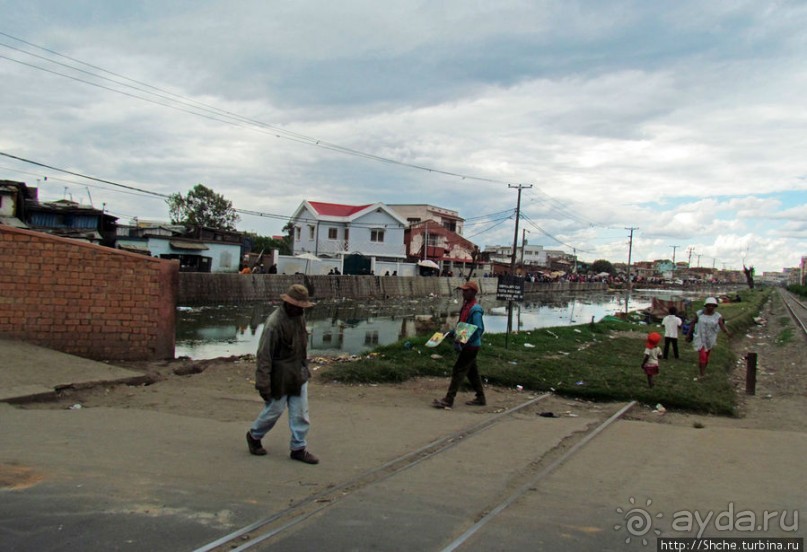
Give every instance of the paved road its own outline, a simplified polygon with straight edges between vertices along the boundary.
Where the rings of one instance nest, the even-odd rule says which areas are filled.
[[[144,410],[101,408],[69,410],[26,409],[0,403],[0,540],[3,550],[142,550],[159,551],[192,550],[240,528],[451,433],[477,424],[486,416],[464,408],[448,412],[402,404],[395,408],[322,400],[317,402],[317,454],[328,460],[315,467],[288,461],[286,432],[273,432],[265,440],[271,456],[260,458],[247,455],[243,441],[245,421],[221,422]],[[802,462],[807,453],[807,432],[738,429],[730,423],[709,424],[704,428],[619,420],[522,496],[464,544],[462,550],[639,550],[655,546],[656,529],[666,536],[693,536],[699,527],[681,531],[681,521],[688,513],[736,518],[744,510],[758,517],[771,510],[787,514],[782,528],[778,517],[753,536],[804,536],[805,528],[790,531],[795,517],[807,521],[807,488]],[[603,421],[604,413],[551,419],[536,417],[537,408],[510,416],[427,461],[373,485],[358,488],[294,528],[262,546],[272,550],[441,550],[531,478],[586,431]],[[627,512],[634,508],[633,516],[646,512],[651,522],[645,532],[627,529]],[[36,351],[26,347],[23,369],[39,364]],[[703,535],[747,535],[741,531],[718,531],[712,522]],[[107,380],[106,365],[84,365],[84,378],[95,369]],[[73,362],[42,351],[53,364]]]

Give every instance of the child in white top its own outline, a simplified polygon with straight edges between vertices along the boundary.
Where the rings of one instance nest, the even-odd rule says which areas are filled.
[[[670,345],[672,345],[674,357],[675,359],[679,359],[678,343],[678,330],[682,325],[682,320],[677,315],[677,309],[674,307],[670,307],[667,315],[661,320],[665,330],[664,337],[663,359],[667,360]]]

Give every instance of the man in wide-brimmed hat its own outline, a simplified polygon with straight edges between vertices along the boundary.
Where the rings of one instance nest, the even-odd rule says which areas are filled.
[[[307,358],[307,344],[308,338],[305,323],[304,310],[314,305],[309,299],[308,288],[299,284],[294,284],[280,297],[284,302],[268,318],[260,340],[257,353],[256,388],[265,402],[263,409],[246,435],[247,442],[250,454],[266,456],[267,452],[260,441],[274,426],[287,406],[289,413],[289,426],[291,431],[290,458],[309,464],[318,464],[318,458],[307,450],[306,436],[310,427],[307,394],[307,383],[310,377]]]

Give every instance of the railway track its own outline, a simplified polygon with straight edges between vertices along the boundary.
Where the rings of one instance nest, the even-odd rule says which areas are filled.
[[[523,414],[551,395],[545,394],[532,399],[506,411],[494,415],[472,426],[444,436],[418,449],[400,456],[349,480],[303,499],[282,510],[235,531],[197,549],[196,552],[240,551],[273,547],[283,538],[294,533],[295,528],[326,513],[338,509],[340,505],[367,493],[377,493],[389,481],[418,466],[428,471],[430,463],[443,461],[452,449],[459,448],[462,454],[473,455],[474,442],[501,430],[517,414]],[[538,453],[524,465],[509,474],[507,483],[499,493],[462,523],[462,529],[453,531],[442,542],[455,538],[441,549],[451,551],[461,548],[489,523],[527,492],[560,467],[590,441],[602,435],[605,430],[636,404],[633,400],[593,419],[583,430],[569,432],[552,450]]]
[[[807,306],[793,294],[785,290],[780,289],[779,294],[786,308],[797,325],[801,330],[803,336],[807,337]]]

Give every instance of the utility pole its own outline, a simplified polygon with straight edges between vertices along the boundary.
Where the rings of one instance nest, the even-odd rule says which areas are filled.
[[[508,188],[516,188],[518,192],[517,206],[515,216],[515,228],[511,260],[511,275],[515,276],[516,256],[518,237],[518,233],[520,213],[521,191],[525,188],[532,188],[532,185],[508,185]]]
[[[517,206],[515,216],[515,227],[512,251],[510,276],[515,278],[516,254],[520,213],[521,193],[523,188],[532,188],[532,185],[508,185],[508,188],[516,188],[518,192]],[[508,300],[508,315],[507,330],[505,344],[505,348],[508,348],[509,336],[512,330],[512,322],[513,300]]]
[[[628,313],[628,309],[630,294],[632,289],[631,270],[632,244],[634,231],[638,229],[638,227],[630,227],[625,229],[630,231],[629,242],[629,252],[627,273],[628,279],[628,285],[626,299],[626,314]]]
[[[676,266],[675,262],[676,254],[676,249],[681,246],[677,245],[673,245],[669,246],[673,249],[672,265],[672,276],[674,280],[675,274],[675,270]]]
[[[631,266],[632,248],[633,234],[635,230],[638,230],[638,227],[630,227],[625,229],[630,231],[629,240],[629,246],[628,269],[628,289],[630,290],[632,286],[631,273]]]
[[[700,268],[700,261],[702,254],[698,254],[697,257],[698,261],[697,262],[697,267]]]
[[[526,229],[522,229],[522,237],[521,258],[521,262],[520,260],[522,267],[524,264],[524,260],[526,241],[525,236],[529,231],[525,228]]]
[[[689,247],[688,250],[688,260],[687,264],[688,268],[691,268],[691,262],[692,254],[694,250],[692,247]]]
[[[428,221],[424,226],[424,232],[422,233],[424,241],[423,244],[423,259],[421,260],[427,260],[428,235]]]

